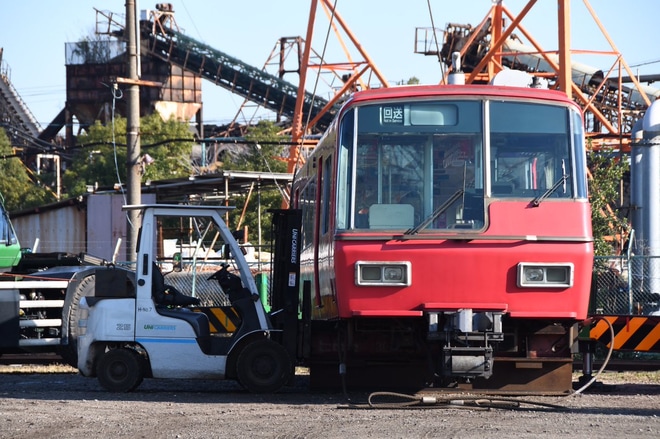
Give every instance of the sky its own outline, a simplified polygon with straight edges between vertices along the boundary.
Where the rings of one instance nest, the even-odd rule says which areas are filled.
[[[8,74],[13,85],[43,128],[64,108],[66,98],[65,43],[94,35],[97,15],[95,9],[113,12],[121,21],[125,15],[125,0],[71,0],[55,2],[44,0],[1,0],[0,5],[0,45],[3,49],[2,70]],[[389,83],[394,84],[416,76],[422,84],[437,84],[442,76],[437,58],[415,53],[415,28],[443,28],[449,23],[478,25],[489,12],[492,0],[336,0],[337,10],[370,58]],[[177,25],[185,34],[252,66],[262,68],[269,59],[280,37],[306,36],[311,0],[246,0],[234,1],[172,0]],[[618,51],[635,74],[660,74],[660,47],[654,35],[660,13],[660,3],[656,0],[590,0],[589,2]],[[570,0],[572,50],[614,51],[592,18],[583,0]],[[557,0],[538,0],[521,24],[545,50],[557,49]],[[207,81],[203,81],[204,123],[223,124],[232,120],[244,100]],[[346,56],[332,32],[325,45],[329,22],[319,5],[312,45],[319,54],[325,48],[326,62],[347,62]],[[615,62],[614,55],[591,56],[574,54],[573,60],[608,71]],[[505,0],[504,4],[512,14],[518,14],[529,0]],[[156,3],[136,0],[140,10],[154,8]],[[297,85],[297,77],[291,73],[285,79]],[[349,41],[353,58],[362,59]],[[316,80],[310,76],[308,92]]]

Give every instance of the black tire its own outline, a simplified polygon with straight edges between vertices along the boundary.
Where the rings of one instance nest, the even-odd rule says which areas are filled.
[[[122,393],[129,392],[137,388],[143,380],[144,376],[144,364],[143,360],[138,353],[131,349],[125,348],[113,349],[102,354],[97,362],[96,371],[98,379],[102,387],[109,391]]]
[[[274,341],[267,339],[262,339],[245,346],[239,355],[236,366],[236,373],[239,383],[247,390],[253,393],[272,393],[279,390],[291,379],[293,372],[293,367],[291,359],[284,347]]]
[[[94,296],[96,275],[92,274],[83,279],[76,288],[70,302],[68,310],[64,310],[63,320],[63,325],[66,325],[68,333],[68,344],[61,347],[60,354],[65,362],[74,368],[78,367],[77,361],[78,357],[77,348],[77,339],[80,334],[80,330],[78,325],[79,317],[79,308],[81,297]]]

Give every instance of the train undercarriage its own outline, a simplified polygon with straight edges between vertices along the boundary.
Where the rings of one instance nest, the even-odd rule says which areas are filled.
[[[461,390],[490,390],[499,392],[563,394],[572,392],[572,345],[577,336],[577,326],[570,322],[560,322],[514,319],[502,316],[501,327],[495,326],[495,331],[480,331],[473,327],[471,332],[429,330],[435,324],[433,316],[426,319],[413,318],[387,319],[370,318],[343,320],[332,322],[312,322],[311,330],[312,338],[309,361],[311,388],[385,389],[412,390],[431,387]],[[455,313],[441,315],[439,322],[445,329],[449,320],[455,320]]]

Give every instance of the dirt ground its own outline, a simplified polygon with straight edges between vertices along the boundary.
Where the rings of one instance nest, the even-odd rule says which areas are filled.
[[[468,395],[448,395],[454,403],[400,408],[381,406],[385,398],[374,398],[377,408],[362,408],[370,394],[348,392],[349,400],[341,393],[318,393],[307,390],[307,375],[297,374],[294,385],[275,395],[251,395],[234,382],[173,380],[147,380],[133,393],[113,394],[103,390],[95,379],[84,378],[72,370],[55,373],[41,373],[16,366],[0,368],[0,438],[7,438],[232,438],[240,437],[261,438],[492,438],[584,438],[609,437],[660,438],[660,372],[632,373],[605,373],[598,378],[605,385],[577,396],[559,397],[513,397],[520,406],[515,408],[507,402],[505,407],[492,408],[469,406]],[[549,407],[526,403],[535,402],[554,405]]]

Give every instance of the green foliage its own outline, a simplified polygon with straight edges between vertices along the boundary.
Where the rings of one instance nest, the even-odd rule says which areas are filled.
[[[104,40],[99,36],[87,36],[89,37],[84,37],[79,41],[72,44],[73,49],[71,54],[76,60],[76,64],[93,63],[105,63],[109,62],[112,56],[112,52],[110,43],[108,40]]]
[[[248,229],[248,238],[251,243],[256,246],[258,242],[259,208],[259,200],[255,184],[255,188],[249,200],[247,200],[247,193],[232,199],[231,203],[238,207],[230,214],[230,219],[229,224],[230,228],[242,230],[246,225]],[[282,207],[282,197],[278,191],[274,189],[263,190],[260,197],[261,211],[261,223],[262,245],[268,247],[273,239],[271,232],[272,216],[266,211],[269,209],[277,209]],[[246,201],[248,202],[242,222],[239,224],[241,214]],[[267,247],[263,250],[269,251]]]
[[[224,162],[224,168],[234,170],[242,170],[264,172],[286,172],[286,164],[281,158],[284,147],[281,143],[287,142],[285,138],[279,134],[280,128],[271,121],[260,121],[257,125],[250,127],[245,137],[247,143],[239,149],[227,155]]]
[[[397,82],[396,85],[419,85],[420,83],[420,79],[414,76],[412,77],[410,77],[407,81],[403,80]]]
[[[55,195],[45,188],[34,183],[30,177],[20,158],[16,157],[6,157],[14,154],[14,152],[4,130],[0,129],[0,174],[2,177],[0,180],[0,192],[4,198],[5,202],[5,208],[9,211],[21,210],[49,203],[56,200]]]
[[[248,143],[239,151],[226,156],[223,166],[225,169],[263,172],[286,173],[286,162],[281,159],[282,153],[288,138],[279,134],[280,128],[270,121],[260,121],[257,125],[250,127],[245,137]],[[258,229],[258,206],[259,202],[255,188],[250,199],[247,199],[247,194],[243,194],[231,201],[238,207],[230,216],[230,226],[242,229],[244,225],[248,227],[248,237],[255,246]],[[271,242],[271,220],[270,215],[266,213],[267,209],[282,207],[282,195],[278,189],[267,189],[261,191],[262,229],[262,241],[265,245]],[[243,208],[246,201],[248,203],[242,223],[239,223]]]
[[[606,238],[629,230],[629,225],[626,219],[621,217],[615,205],[620,196],[619,191],[621,179],[629,169],[629,164],[625,157],[621,157],[614,151],[597,151],[590,150],[588,157],[589,167],[592,174],[589,191],[589,198],[592,208],[592,225],[595,242],[594,243],[596,256],[610,256],[616,254],[615,242]]]
[[[114,137],[112,125],[103,126],[98,121],[88,129],[87,133],[78,136],[77,143],[82,146],[76,151],[71,165],[64,174],[63,183],[68,196],[76,196],[85,192],[88,185],[102,187],[111,187],[116,183],[126,181],[127,161],[126,134],[127,121],[123,118],[117,118],[114,125]],[[142,181],[176,178],[190,175],[192,171],[190,160],[193,137],[186,124],[171,120],[165,122],[156,113],[141,119],[140,132],[141,154],[149,154],[155,161],[151,164],[143,164]]]
[[[142,148],[142,154],[148,153],[154,160],[153,164],[146,166],[142,181],[186,177],[192,175],[191,155],[194,138],[186,123],[178,122],[174,120],[164,121],[155,114],[142,119],[141,126]],[[158,145],[153,147],[149,145]]]

